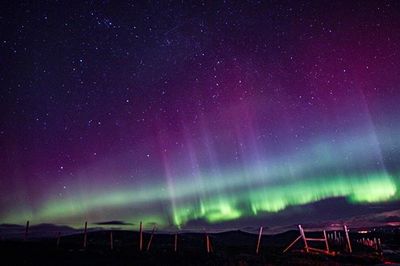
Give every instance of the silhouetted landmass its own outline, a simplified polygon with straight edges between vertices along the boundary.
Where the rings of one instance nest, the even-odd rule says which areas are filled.
[[[103,222],[98,222],[93,224],[100,225],[134,225],[133,223],[129,223],[121,221],[107,221]]]
[[[282,254],[283,249],[299,235],[298,231],[294,230],[274,235],[263,235],[259,255],[255,254],[257,235],[240,231],[233,231],[209,234],[214,253],[206,254],[205,233],[184,233],[178,234],[178,251],[174,253],[174,234],[160,233],[155,234],[149,251],[145,251],[150,237],[148,232],[144,233],[143,251],[139,252],[139,233],[135,231],[113,230],[113,250],[110,249],[110,230],[89,231],[87,248],[83,250],[83,233],[78,233],[61,236],[58,248],[57,245],[57,237],[35,238],[29,239],[25,242],[21,239],[6,240],[0,241],[0,248],[2,255],[2,261],[8,261],[13,265],[344,265],[372,265],[391,262],[400,263],[400,229],[388,227],[368,231],[370,232],[362,234],[353,231],[350,235],[353,243],[354,252],[350,254],[346,253],[343,246],[336,244],[331,244],[331,248],[337,252],[337,256],[330,256],[319,254],[307,254],[302,249],[303,242],[299,241],[289,252]],[[356,240],[363,238],[375,238],[380,238],[382,242],[383,252],[358,244]],[[317,233],[311,233],[310,238]],[[314,246],[318,247],[318,243]]]

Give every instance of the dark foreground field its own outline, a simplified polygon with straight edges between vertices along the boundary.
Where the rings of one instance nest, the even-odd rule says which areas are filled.
[[[110,231],[89,232],[88,237],[88,244],[86,249],[82,249],[83,235],[79,234],[61,237],[58,249],[57,238],[21,240],[1,240],[0,245],[2,265],[367,265],[374,265],[396,263],[400,263],[399,249],[400,245],[400,235],[398,230],[376,232],[364,234],[351,233],[354,251],[351,255],[346,253],[340,244],[331,243],[332,249],[337,251],[337,256],[314,254],[307,254],[302,251],[302,241],[294,246],[293,250],[283,254],[282,250],[299,235],[297,231],[291,231],[281,234],[270,236],[263,236],[259,255],[255,254],[257,235],[236,231],[214,234],[209,234],[214,252],[207,255],[204,234],[190,233],[180,234],[178,240],[178,251],[174,253],[174,235],[164,234],[159,233],[154,235],[153,241],[149,251],[138,252],[138,241],[139,237],[137,232],[125,231],[113,231],[114,249],[110,251]],[[382,252],[377,250],[355,243],[363,237],[380,237],[382,241]],[[146,250],[150,234],[144,234],[143,249]]]

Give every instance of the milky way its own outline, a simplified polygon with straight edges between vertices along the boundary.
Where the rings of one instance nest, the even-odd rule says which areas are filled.
[[[136,223],[141,220],[164,227],[214,226],[231,221],[236,226],[278,223],[273,214],[288,215],[287,223],[297,222],[288,214],[294,210],[304,217],[317,202],[329,200],[329,208],[341,208],[344,199],[350,215],[361,214],[351,209],[354,204],[361,210],[394,209],[400,197],[400,1],[358,1],[228,2],[114,3],[105,1],[101,3],[24,3],[2,4],[0,15],[1,34],[0,157],[0,223],[22,223],[28,219],[35,223],[49,222],[79,225],[85,220],[93,222],[118,220]],[[332,218],[344,218],[338,214]]]

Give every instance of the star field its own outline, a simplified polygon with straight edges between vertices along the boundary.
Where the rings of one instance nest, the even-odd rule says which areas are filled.
[[[0,222],[20,223],[24,221],[79,224],[85,219],[92,221],[116,220],[157,222],[160,226],[211,225],[233,220],[236,226],[251,223],[274,223],[274,214],[281,215],[295,210],[301,213],[320,201],[333,199],[329,204],[335,209],[343,197],[349,205],[392,207],[399,201],[400,119],[400,3],[396,1],[224,1],[167,1],[115,3],[111,1],[49,2],[36,3],[17,1],[0,5],[1,92],[0,101]]]

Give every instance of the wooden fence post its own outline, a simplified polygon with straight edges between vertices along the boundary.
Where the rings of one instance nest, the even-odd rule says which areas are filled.
[[[256,254],[260,253],[259,252],[259,251],[261,240],[263,229],[263,228],[261,225],[259,232],[257,244],[256,249]]]
[[[348,232],[348,229],[346,225],[344,225],[345,236],[346,238],[349,251],[349,253],[352,253],[352,248]]]
[[[143,234],[142,221],[140,221],[139,236],[139,250],[142,251],[143,247]]]
[[[83,248],[86,249],[87,245],[87,221],[85,221],[84,231],[84,235]]]
[[[177,252],[178,239],[178,235],[179,234],[175,233],[174,242],[174,252]]]
[[[156,225],[154,225],[153,228],[149,241],[147,247],[147,251],[151,250],[150,249],[150,248],[154,234],[156,229]]]
[[[28,239],[29,227],[29,219],[26,223],[26,225],[24,237],[24,241],[26,241]]]
[[[303,239],[305,246],[306,251],[307,253],[309,252],[309,248],[307,242],[304,232],[304,231],[301,225],[298,225],[300,232],[300,234]]]
[[[326,232],[324,229],[323,232],[325,240],[326,249],[328,253],[330,252],[329,247],[327,236]]]
[[[56,244],[57,248],[59,248],[61,235],[61,234],[60,230],[57,234],[57,240]]]

